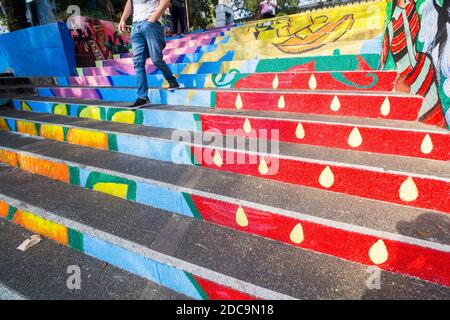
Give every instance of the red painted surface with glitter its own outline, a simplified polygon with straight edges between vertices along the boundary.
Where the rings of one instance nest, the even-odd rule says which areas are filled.
[[[379,238],[369,235],[355,232],[275,214],[247,207],[243,207],[249,223],[247,227],[241,227],[236,222],[235,216],[238,206],[233,204],[197,196],[192,196],[194,203],[204,220],[245,232],[258,235],[314,251],[327,254],[366,265],[373,265],[368,253],[373,244],[381,239],[385,244],[389,255],[387,261],[377,266],[381,269],[404,274],[447,286],[450,286],[450,253],[397,241]],[[290,239],[291,230],[300,222],[302,226],[305,240],[300,244],[294,244]]]
[[[363,139],[362,144],[356,148],[352,148],[348,143],[348,138],[355,126],[332,123],[324,123],[301,121],[305,134],[304,138],[300,139],[296,137],[296,131],[299,121],[289,121],[272,119],[256,118],[248,118],[253,131],[246,135],[243,129],[246,118],[229,116],[220,116],[200,114],[203,131],[216,129],[224,134],[229,130],[238,130],[235,134],[241,136],[258,137],[258,130],[279,130],[279,140],[283,142],[323,146],[337,148],[371,152],[424,158],[448,161],[450,158],[450,133],[429,133],[433,144],[433,149],[431,153],[425,154],[421,152],[421,144],[427,133],[407,130],[400,130],[385,128],[367,127],[359,126],[358,129]]]
[[[316,162],[308,162],[304,160],[279,159],[264,157],[269,169],[267,174],[261,175],[258,170],[261,157],[230,151],[219,151],[224,162],[220,168],[215,165],[213,161],[214,149],[206,148],[192,147],[192,151],[198,163],[205,167],[273,180],[310,187],[372,199],[422,208],[441,211],[450,214],[450,183],[432,178],[412,177],[419,191],[418,199],[410,202],[404,202],[399,195],[399,188],[409,176],[381,171],[375,171],[364,168],[347,167],[335,165],[329,165],[334,175],[334,184],[328,189],[321,186],[319,182],[320,175],[328,165]],[[244,164],[236,163],[240,156]],[[225,159],[235,159],[234,163]],[[198,155],[204,157],[199,159]]]
[[[263,92],[265,93],[251,92],[216,91],[216,107],[226,109],[236,109],[236,103],[239,93],[241,98],[244,110],[276,111],[301,113],[320,114],[340,116],[348,116],[416,121],[424,98],[412,96],[389,96],[390,108],[390,112],[387,116],[383,116],[380,111],[382,105],[387,96],[378,95],[342,94],[335,95],[331,94],[304,92],[300,93]],[[335,96],[338,97],[341,106],[339,111],[333,111],[329,108]],[[278,103],[282,95],[284,97],[285,105],[282,109],[278,108]]]
[[[360,88],[348,85],[333,78],[333,73],[327,72],[318,72],[314,73],[256,73],[239,80],[234,87],[237,88],[267,88],[272,89],[275,77],[279,78],[277,89],[301,89],[310,90],[309,82],[313,74],[317,83],[316,90],[361,90],[384,91],[393,91],[397,74],[394,72],[342,72],[343,76],[350,82],[354,83],[360,86],[367,86],[375,82],[370,88]],[[375,80],[374,75],[376,76],[377,80]]]

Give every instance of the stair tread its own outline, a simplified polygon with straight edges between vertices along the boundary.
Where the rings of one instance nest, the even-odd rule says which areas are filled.
[[[37,245],[23,252],[16,249],[23,241],[30,237],[33,233],[1,218],[0,223],[0,286],[4,285],[26,299],[50,299],[54,300],[67,299],[95,300],[112,299],[152,299],[156,300],[177,299],[188,299],[186,297],[111,265],[106,266],[103,262],[45,238]],[[69,290],[66,285],[66,281],[69,276],[66,269],[73,264],[81,268],[81,290]]]
[[[167,105],[155,104],[148,106],[141,107],[138,109],[147,110],[153,110],[196,113],[201,114],[234,116],[239,117],[246,117],[265,118],[281,120],[304,121],[308,121],[334,124],[345,124],[357,126],[364,126],[385,128],[411,130],[446,134],[450,134],[448,130],[418,122],[401,120],[368,118],[341,116],[333,116],[318,114],[311,114],[288,112],[281,112],[258,110],[239,110],[216,108],[208,108],[192,106],[176,105]],[[45,97],[34,96],[21,98],[24,101],[47,102],[81,104],[79,105],[105,106],[131,108],[129,103],[89,99],[62,98],[60,97]]]
[[[282,93],[291,94],[332,95],[343,95],[370,96],[380,96],[417,98],[424,99],[421,96],[398,92],[386,91],[368,91],[346,90],[338,90],[334,91],[330,90],[314,90],[292,89],[257,89],[235,88],[180,88],[175,91],[206,91],[229,92],[248,92],[265,94],[270,93],[274,93],[278,94]],[[90,86],[63,86],[59,85],[47,86],[32,85],[37,89],[71,89],[75,90],[80,89],[107,89],[112,90],[133,89],[136,87],[113,86],[115,87],[107,86],[98,86],[94,87]],[[153,87],[149,86],[149,90],[155,90],[174,91],[164,87]]]
[[[360,167],[379,172],[395,172],[404,173],[409,175],[426,176],[444,180],[450,181],[450,161],[444,161],[407,157],[350,150],[332,148],[320,146],[279,142],[279,153],[272,154],[266,151],[258,154],[273,157],[279,157],[285,159],[302,160],[321,163],[354,167]],[[0,116],[10,117],[16,119],[24,119],[38,122],[68,125],[113,133],[129,134],[151,138],[167,140],[172,140],[172,136],[179,137],[181,132],[187,132],[178,130],[126,124],[85,119],[55,115],[51,115],[15,110],[6,110],[0,112]],[[204,146],[219,149],[223,149],[223,145],[220,140],[215,143],[209,143],[208,133],[196,132],[190,132],[191,140],[194,136],[201,137],[201,140],[193,140],[193,142],[198,141],[205,141]],[[250,149],[246,148],[245,149],[237,148],[236,151],[245,151]],[[247,140],[246,147],[249,144],[249,139],[245,139]]]
[[[315,114],[307,114],[283,112],[285,113],[271,111],[219,109],[220,108],[207,108],[191,106],[161,105],[153,105],[148,107],[142,107],[139,109],[159,110],[163,111],[186,112],[213,115],[224,115],[232,117],[248,117],[274,119],[279,120],[306,121],[336,124],[346,124],[354,126],[362,126],[388,128],[402,130],[412,130],[450,134],[448,130],[434,126],[423,124],[425,123],[400,120],[366,118],[358,117],[334,116]]]
[[[35,155],[58,162],[62,161],[82,167],[94,168],[95,172],[101,172],[133,180],[146,182],[157,186],[174,188],[182,192],[190,192],[201,196],[205,194],[217,200],[230,199],[243,204],[248,203],[253,207],[283,215],[364,233],[381,235],[395,239],[407,236],[414,241],[426,238],[426,246],[436,244],[450,244],[450,236],[439,227],[444,220],[447,225],[450,223],[448,214],[388,203],[296,185],[200,167],[181,165],[79,146],[55,141],[39,139],[0,131],[0,146],[6,148]],[[425,237],[412,228],[399,228],[403,223],[411,223],[421,216],[426,217],[423,227],[431,221],[436,222]],[[274,193],[275,189],[283,192]]]
[[[330,256],[316,253],[194,219],[180,216],[89,190],[85,190],[45,178],[23,172],[17,169],[6,169],[0,176],[0,194],[25,205],[30,212],[38,209],[60,217],[66,222],[78,226],[79,231],[90,233],[95,232],[98,237],[113,236],[116,245],[124,245],[125,241],[132,242],[134,251],[150,257],[155,252],[161,255],[175,258],[175,267],[196,269],[200,276],[207,278],[223,279],[221,275],[226,276],[230,286],[237,283],[247,290],[260,289],[259,294],[264,298],[268,298],[262,287],[294,298],[311,299],[351,298],[355,299],[418,298],[434,299],[448,297],[450,288],[434,284],[414,278],[382,271],[382,285],[380,290],[366,290],[367,267]],[[169,238],[167,235],[168,230],[175,230]],[[28,184],[26,190],[21,187],[24,183]]]

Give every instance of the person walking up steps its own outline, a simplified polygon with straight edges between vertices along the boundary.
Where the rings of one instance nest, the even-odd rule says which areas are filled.
[[[180,30],[181,34],[185,33],[185,13],[184,0],[171,0],[171,6],[170,10],[173,22],[172,27],[173,28],[172,33],[178,35],[180,34],[178,31],[178,25],[180,25]]]
[[[276,11],[277,1],[275,0],[264,0],[260,2],[261,15],[263,19],[266,19],[275,17]]]
[[[149,56],[153,63],[162,73],[165,79],[168,81],[170,90],[174,90],[179,88],[179,84],[163,58],[163,50],[166,45],[163,27],[158,20],[170,5],[170,0],[127,0],[124,11],[119,24],[119,31],[124,33],[126,26],[126,21],[133,13],[133,20],[131,36],[133,51],[133,59],[137,82],[137,93],[138,97],[133,107],[144,105],[150,103],[148,96],[148,87],[146,70],[145,69],[146,60]]]

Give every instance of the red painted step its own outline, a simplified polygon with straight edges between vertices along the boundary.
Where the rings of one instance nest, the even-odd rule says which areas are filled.
[[[432,160],[412,159],[415,163],[397,158],[379,155],[364,155],[346,154],[347,151],[334,151],[326,149],[311,149],[311,147],[286,151],[281,150],[281,155],[265,153],[251,153],[241,150],[225,149],[193,145],[191,149],[192,154],[198,164],[212,169],[233,172],[298,185],[398,204],[450,213],[450,166],[443,165],[442,162],[431,163]],[[449,168],[447,175],[442,172]],[[288,145],[282,147],[290,149]]]
[[[273,91],[269,92],[235,91],[216,91],[216,108],[246,110],[274,111],[317,114],[343,116],[349,116],[369,118],[378,118],[416,121],[419,115],[419,111],[423,102],[423,98],[418,96],[375,93],[335,92],[315,92],[311,91],[297,92],[277,92]]]
[[[337,119],[323,116],[317,117],[299,116],[286,118],[276,117],[269,117],[265,112],[263,117],[254,112],[246,112],[246,114],[230,114],[222,115],[214,112],[208,113],[198,112],[202,131],[217,130],[224,133],[233,130],[235,135],[258,138],[263,130],[276,130],[280,133],[276,138],[283,142],[312,145],[369,152],[424,158],[446,161],[450,161],[450,132],[446,130],[438,130],[432,127],[408,128],[409,123],[391,123],[378,120],[371,120],[348,118],[344,118],[342,122]]]

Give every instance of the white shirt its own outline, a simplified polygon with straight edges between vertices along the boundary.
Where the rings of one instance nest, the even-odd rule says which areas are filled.
[[[159,6],[160,2],[160,0],[132,0],[133,6],[133,22],[137,22],[147,20],[156,10]]]

